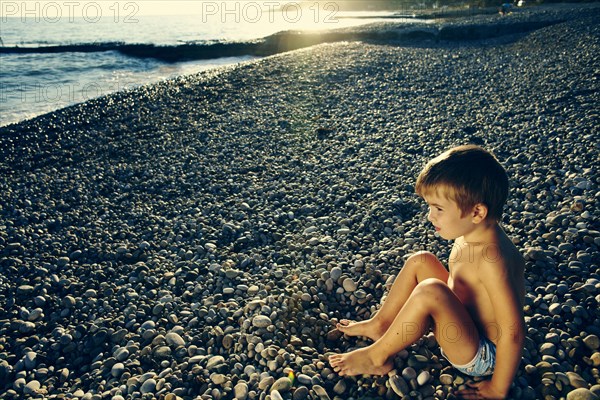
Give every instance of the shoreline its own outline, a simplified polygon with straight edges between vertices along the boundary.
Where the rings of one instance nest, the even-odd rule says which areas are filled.
[[[0,47],[0,53],[11,54],[27,54],[31,53],[50,54],[68,52],[112,52],[136,60],[156,60],[171,65],[183,65],[193,62],[218,62],[233,57],[266,57],[320,44],[347,41],[360,41],[379,44],[393,42],[409,46],[423,47],[455,45],[480,40],[514,40],[514,35],[522,35],[549,25],[571,18],[568,14],[573,9],[563,5],[553,5],[524,8],[508,16],[491,15],[474,10],[462,18],[414,20],[416,22],[380,22],[352,27],[332,29],[321,31],[283,31],[255,40],[243,42],[204,43],[190,43],[179,45],[163,45],[124,43],[117,42],[29,48],[25,47]],[[35,101],[55,103],[61,108],[75,105],[90,99],[86,90],[82,89],[80,94],[76,87],[56,85],[42,86],[36,90],[34,86],[20,94],[21,102],[33,97]],[[139,84],[135,78],[122,78],[127,80],[127,86],[113,90],[112,86],[100,93],[100,97],[113,93],[139,86],[152,85],[157,79]],[[17,123],[51,112],[48,107],[43,107],[36,116],[30,116],[18,121],[4,122],[1,126]],[[52,92],[56,91],[60,93],[58,99],[45,94],[44,90]],[[62,104],[63,98],[76,100],[80,96],[79,101]],[[97,92],[98,88],[91,82],[83,86],[92,88]],[[5,88],[5,96],[11,95],[13,89]],[[592,4],[583,4],[580,8],[594,8]],[[128,82],[133,79],[136,83]]]
[[[562,13],[563,22],[499,38],[473,41],[425,41],[423,46],[409,46],[372,27],[382,40],[327,43],[109,95],[0,129],[0,383],[1,398],[161,399],[339,399],[416,397],[449,399],[466,380],[443,359],[431,335],[399,354],[390,376],[342,379],[330,370],[325,355],[365,345],[366,341],[327,334],[340,318],[365,319],[372,315],[407,255],[425,248],[446,259],[450,244],[435,237],[413,188],[417,172],[429,157],[457,143],[478,143],[493,151],[507,168],[512,188],[502,224],[527,259],[525,312],[528,328],[523,361],[510,396],[515,399],[571,398],[579,391],[590,400],[599,395],[600,241],[598,159],[599,95],[597,75],[600,49],[599,7]],[[515,21],[557,21],[555,12],[544,12]],[[451,22],[448,29],[477,25],[469,20]]]

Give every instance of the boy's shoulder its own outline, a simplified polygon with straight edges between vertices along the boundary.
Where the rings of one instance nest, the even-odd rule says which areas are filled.
[[[486,270],[493,275],[498,274],[504,274],[508,270],[516,271],[524,269],[525,260],[519,251],[509,238],[504,233],[493,240],[466,243],[462,237],[456,240],[453,251],[455,259],[461,259],[465,262],[468,258],[469,263],[475,266],[477,270]]]

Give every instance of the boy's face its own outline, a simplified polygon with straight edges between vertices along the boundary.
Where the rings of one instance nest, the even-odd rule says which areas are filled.
[[[432,191],[423,197],[429,206],[428,220],[433,224],[437,233],[443,238],[448,240],[452,240],[465,235],[470,232],[473,228],[472,216],[468,212],[463,216],[456,202],[448,198],[442,190]]]

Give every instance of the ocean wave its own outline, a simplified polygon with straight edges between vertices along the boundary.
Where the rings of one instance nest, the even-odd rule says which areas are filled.
[[[136,44],[120,42],[88,43],[31,47],[0,47],[0,54],[53,53],[79,52],[84,53],[115,51],[127,56],[139,58],[151,58],[166,62],[176,62],[214,59],[226,57],[253,56],[267,56],[323,43],[343,41],[366,40],[404,40],[413,42],[434,41],[458,41],[493,38],[504,35],[529,32],[561,21],[545,21],[537,23],[526,23],[520,22],[500,24],[474,24],[470,25],[433,27],[426,25],[404,24],[400,25],[394,24],[376,28],[363,27],[330,31],[309,32],[299,31],[283,31],[258,40],[243,42],[214,42],[210,43],[196,42],[174,45]]]

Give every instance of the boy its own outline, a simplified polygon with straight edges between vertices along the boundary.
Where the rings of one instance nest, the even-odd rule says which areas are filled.
[[[383,375],[393,369],[393,356],[416,341],[431,328],[443,354],[455,368],[470,376],[491,376],[491,378],[471,385],[457,394],[464,398],[502,399],[507,396],[521,359],[525,330],[523,313],[524,289],[524,259],[499,225],[503,207],[508,195],[508,179],[505,171],[492,154],[478,146],[467,145],[450,149],[429,162],[417,178],[416,191],[429,205],[428,219],[442,238],[455,241],[449,259],[449,272],[432,253],[422,252],[410,256],[401,270],[380,310],[370,320],[354,323],[342,319],[336,328],[348,336],[365,336],[375,341],[372,345],[349,353],[332,355],[329,359],[332,368],[341,375]]]

